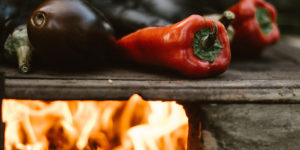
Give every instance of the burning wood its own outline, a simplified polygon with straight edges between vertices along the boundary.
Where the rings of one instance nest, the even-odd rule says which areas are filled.
[[[187,141],[187,137],[188,121],[184,109],[179,105],[174,102],[153,102],[144,101],[139,95],[133,95],[129,100],[124,102],[116,101],[60,101],[50,102],[19,100],[5,100],[3,106],[3,121],[7,123],[5,135],[5,146],[6,150],[28,149],[29,150],[46,150],[50,149],[61,150],[156,150],[182,150],[186,149]]]

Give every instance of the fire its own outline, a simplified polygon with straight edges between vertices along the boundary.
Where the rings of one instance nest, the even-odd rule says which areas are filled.
[[[138,95],[134,95],[127,101],[56,101],[52,102],[6,99],[3,103],[3,120],[6,124],[5,139],[5,149],[8,150],[72,150],[181,150],[186,149],[188,129],[188,121],[183,107],[175,102],[145,101]]]

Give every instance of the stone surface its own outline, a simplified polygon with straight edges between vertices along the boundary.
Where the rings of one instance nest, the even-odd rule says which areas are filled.
[[[202,113],[203,130],[206,132],[210,132],[217,142],[218,150],[300,150],[300,104],[224,104],[211,104],[209,105],[204,105],[200,106]],[[205,142],[206,138],[205,135],[203,135]],[[211,134],[210,136],[207,138],[211,138]]]

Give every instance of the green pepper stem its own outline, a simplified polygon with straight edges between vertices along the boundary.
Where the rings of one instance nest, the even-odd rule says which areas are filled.
[[[233,12],[229,11],[225,11],[222,16],[219,20],[224,26],[226,29],[228,28],[231,23],[235,18],[235,16]]]
[[[210,49],[214,44],[217,38],[218,29],[216,24],[213,24],[214,27],[213,32],[210,33],[204,41],[203,39],[202,46],[205,50],[206,50]]]
[[[17,54],[18,60],[18,64],[19,70],[23,73],[28,73],[30,70],[30,64],[31,52],[33,51],[31,51],[29,46],[22,46],[18,48]]]

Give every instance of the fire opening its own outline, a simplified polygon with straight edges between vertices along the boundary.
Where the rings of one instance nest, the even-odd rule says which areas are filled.
[[[134,95],[127,101],[57,101],[51,102],[27,100],[19,100],[5,99],[3,102],[3,120],[6,124],[5,137],[5,149],[8,150],[104,150],[183,150],[187,149],[188,124],[188,120],[183,107],[175,102],[145,101],[138,95]]]

